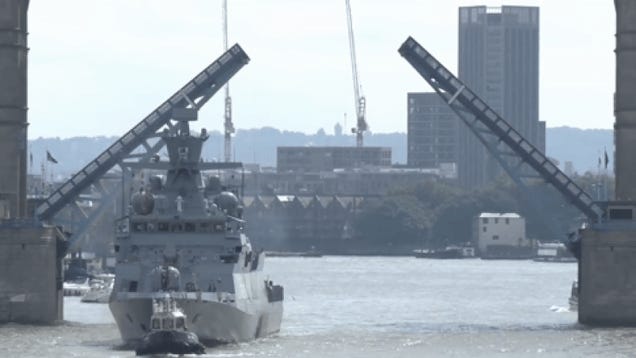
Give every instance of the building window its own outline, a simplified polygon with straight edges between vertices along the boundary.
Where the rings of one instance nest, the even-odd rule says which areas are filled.
[[[484,233],[485,232],[487,231],[487,227],[485,226],[482,228]]]
[[[505,220],[505,224],[507,224],[508,226],[509,222],[509,218],[506,218]]]
[[[499,236],[497,235],[493,235],[492,238],[494,240],[499,240]]]
[[[488,218],[483,218],[482,221],[484,224],[488,224]]]
[[[494,221],[495,224],[498,224],[498,218],[495,218]]]

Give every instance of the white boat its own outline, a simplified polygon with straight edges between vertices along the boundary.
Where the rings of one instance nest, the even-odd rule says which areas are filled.
[[[63,296],[84,296],[90,289],[89,283],[89,279],[87,278],[82,281],[72,281],[63,283]]]
[[[114,283],[115,275],[111,274],[102,274],[96,276],[91,280],[89,285],[90,289],[82,296],[81,302],[88,303],[108,303],[110,295],[112,291]]]
[[[578,298],[579,296],[578,281],[574,281],[572,285],[571,292],[571,297],[570,295],[568,302],[569,300],[570,311],[577,311],[578,309]]]
[[[577,260],[567,248],[564,243],[558,242],[548,242],[544,243],[540,242],[537,247],[536,255],[533,260],[539,262],[577,262]]]

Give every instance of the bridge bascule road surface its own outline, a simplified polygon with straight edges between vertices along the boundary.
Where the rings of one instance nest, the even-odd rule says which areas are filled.
[[[173,120],[184,116],[190,118],[196,117],[196,112],[239,71],[250,59],[239,45],[235,44],[218,58],[189,81],[132,128],[117,140],[108,148],[51,193],[37,209],[36,215],[39,220],[45,222],[56,222],[55,216],[65,207],[70,205],[80,212],[83,219],[71,237],[69,246],[72,248],[106,207],[113,205],[116,194],[121,188],[109,191],[98,182],[106,173],[117,165],[125,173],[130,165],[146,163],[163,148],[164,144],[158,135],[164,130],[174,130]],[[78,204],[81,194],[92,186],[99,192],[99,206],[87,215]],[[158,138],[153,143],[152,138]]]
[[[524,187],[522,167],[529,167],[538,177],[550,184],[587,217],[590,222],[600,221],[603,216],[603,208],[587,193],[568,177],[539,150],[535,147],[464,83],[455,76],[413,38],[409,37],[402,45],[398,51],[429,84],[480,140],[515,182]]]

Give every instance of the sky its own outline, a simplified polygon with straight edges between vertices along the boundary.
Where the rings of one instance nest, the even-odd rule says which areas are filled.
[[[116,135],[125,133],[194,76],[223,53],[222,30],[222,0],[58,0],[54,1],[36,0],[29,4],[29,138]],[[396,51],[408,36],[412,36],[447,67],[457,73],[457,19],[459,6],[478,5],[517,5],[540,6],[540,120],[546,121],[548,127],[613,128],[615,20],[613,0],[528,0],[524,1],[422,0],[351,0],[360,83],[367,100],[367,120],[372,132],[407,132],[406,96],[408,92],[431,91],[430,87]],[[252,60],[230,81],[234,127],[241,129],[269,127],[312,134],[322,128],[331,134],[336,123],[352,128],[355,116],[353,87],[344,0],[228,0],[229,41],[239,43]],[[222,131],[223,126],[223,93],[219,92],[201,111],[196,127]]]

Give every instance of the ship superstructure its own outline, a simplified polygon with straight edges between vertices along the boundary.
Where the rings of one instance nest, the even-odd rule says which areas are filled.
[[[153,301],[169,292],[187,318],[187,325],[204,343],[233,342],[249,340],[279,331],[282,317],[283,287],[274,284],[263,275],[264,254],[255,252],[243,230],[245,224],[237,191],[224,186],[218,176],[202,177],[203,171],[237,168],[238,163],[207,163],[201,161],[201,147],[208,137],[204,128],[200,134],[191,134],[188,120],[181,120],[171,129],[166,129],[161,138],[166,144],[169,159],[166,163],[158,160],[142,165],[154,172],[165,171],[165,175],[152,175],[136,189],[132,196],[128,215],[117,222],[115,249],[117,257],[116,278],[109,305],[124,341],[131,344],[141,339],[151,328],[150,322],[153,311]]]

